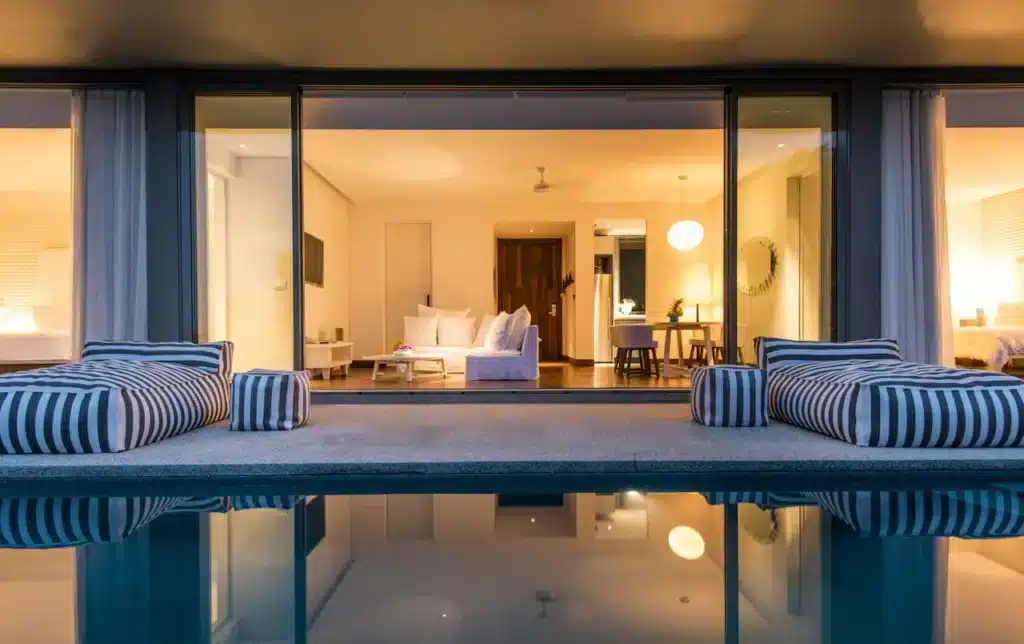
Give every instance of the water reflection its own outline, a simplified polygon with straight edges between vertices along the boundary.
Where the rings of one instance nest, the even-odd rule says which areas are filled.
[[[1024,622],[1014,604],[1024,588],[1024,510],[1016,490],[996,488],[983,490],[657,493],[627,490],[617,494],[296,496],[41,498],[0,498],[0,641],[181,643],[348,642],[743,642],[1017,642],[1024,636]]]

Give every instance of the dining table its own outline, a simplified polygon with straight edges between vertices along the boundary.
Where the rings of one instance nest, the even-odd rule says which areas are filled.
[[[662,373],[667,377],[671,373],[686,375],[693,370],[685,365],[684,344],[683,335],[684,331],[701,333],[705,350],[706,361],[708,366],[714,366],[714,359],[712,331],[721,326],[721,322],[709,321],[660,321],[653,325],[654,331],[665,331],[664,358]],[[678,365],[671,364],[672,346],[672,339],[673,333],[676,337]]]

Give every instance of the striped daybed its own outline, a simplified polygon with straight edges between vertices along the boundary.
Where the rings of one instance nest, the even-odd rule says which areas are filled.
[[[0,376],[0,454],[84,453],[117,452],[131,449],[183,433],[223,419],[228,415],[232,343],[222,342],[205,344],[90,342],[85,346],[81,362],[49,368]]]
[[[185,499],[173,497],[70,497],[54,498],[32,497],[0,498],[0,548],[23,549],[37,549],[71,547],[89,544],[119,542],[175,507]]]
[[[846,343],[802,342],[769,338],[757,338],[758,363],[768,374],[767,392],[770,417],[860,446],[881,447],[995,447],[1020,446],[1024,437],[1024,381],[1004,374],[974,370],[953,369],[903,361],[895,342],[888,340],[870,340]]]

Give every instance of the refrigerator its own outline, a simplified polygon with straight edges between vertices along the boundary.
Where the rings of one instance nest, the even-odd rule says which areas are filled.
[[[594,313],[594,357],[595,363],[613,363],[613,355],[611,341],[611,327],[613,323],[614,311],[613,276],[609,273],[596,272],[595,276]]]

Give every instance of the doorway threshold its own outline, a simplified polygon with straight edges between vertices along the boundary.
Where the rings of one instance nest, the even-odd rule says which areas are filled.
[[[691,390],[682,388],[637,388],[550,388],[540,389],[536,388],[423,390],[317,390],[312,392],[313,405],[360,404],[506,404],[512,403],[533,404],[642,404],[689,403]]]

